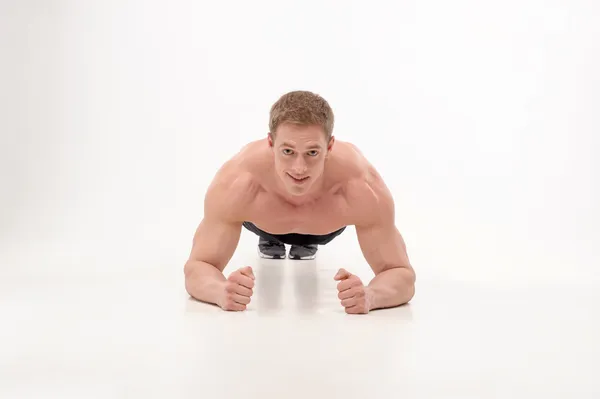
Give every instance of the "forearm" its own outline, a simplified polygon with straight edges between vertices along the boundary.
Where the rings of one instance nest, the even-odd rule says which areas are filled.
[[[413,270],[409,268],[390,268],[376,275],[371,281],[366,288],[369,301],[369,310],[381,308],[387,308],[401,305],[410,301],[414,294],[415,275]]]
[[[186,263],[184,270],[185,276],[185,287],[188,294],[198,300],[218,305],[223,293],[223,289],[226,279],[222,272],[214,266],[208,263],[200,261],[193,261],[191,260]]]

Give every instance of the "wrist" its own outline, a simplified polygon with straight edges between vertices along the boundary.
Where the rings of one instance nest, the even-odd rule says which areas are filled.
[[[226,291],[226,286],[227,280],[217,280],[215,281],[214,281],[212,289],[214,297],[214,301],[216,305],[222,308],[225,306],[226,296],[227,292]]]
[[[225,297],[225,285],[227,281],[222,274],[209,273],[213,271],[199,262],[195,267],[190,267],[185,277],[185,286],[188,293],[194,298],[200,301],[214,304],[220,306],[224,303]]]
[[[367,285],[366,287],[365,285],[365,297],[367,306],[367,310],[370,311],[376,309],[377,307],[376,302],[377,304],[377,297],[376,290],[373,289],[373,287]]]

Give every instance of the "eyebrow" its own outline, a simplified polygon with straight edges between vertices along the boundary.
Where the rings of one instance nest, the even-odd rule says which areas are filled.
[[[307,149],[321,149],[321,146],[318,144],[312,144],[308,146]],[[295,148],[295,147],[292,143],[288,142],[283,142],[281,146],[286,146]]]

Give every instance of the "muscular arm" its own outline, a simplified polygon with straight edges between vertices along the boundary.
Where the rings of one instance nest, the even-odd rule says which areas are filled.
[[[395,215],[393,198],[385,187],[379,189],[375,188],[375,193],[377,197],[377,204],[370,209],[374,209],[373,214],[362,224],[356,224],[356,230],[358,239],[363,255],[371,267],[375,275],[366,288],[366,294],[369,299],[369,310],[398,306],[408,302],[412,299],[415,289],[415,273],[409,261],[404,240],[395,225]]]
[[[194,235],[191,253],[184,267],[185,281],[185,288],[192,297],[202,301],[219,305],[222,298],[226,281],[223,271],[231,259],[237,247],[240,238],[242,225],[236,210],[243,209],[251,193],[249,182],[243,177],[231,178],[232,173],[220,172],[215,178],[207,192],[204,203],[204,216]]]
[[[241,232],[241,224],[228,222],[209,216],[203,219],[196,230],[190,255],[184,267],[185,281],[185,288],[190,295],[198,300],[219,305],[223,293],[226,279],[222,272],[232,256],[237,246]]]

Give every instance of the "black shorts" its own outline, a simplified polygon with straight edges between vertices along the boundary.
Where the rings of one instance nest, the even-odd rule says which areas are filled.
[[[310,245],[324,245],[330,242],[344,231],[346,227],[343,227],[331,233],[323,235],[311,235],[295,233],[283,234],[270,234],[260,229],[250,222],[244,222],[243,225],[248,230],[253,232],[265,240],[279,242],[286,244],[303,246]]]

